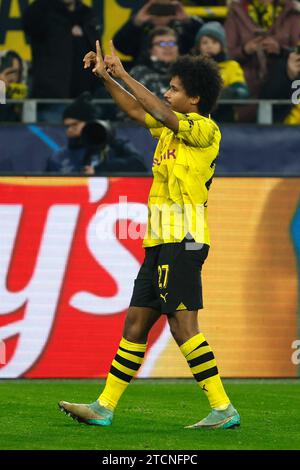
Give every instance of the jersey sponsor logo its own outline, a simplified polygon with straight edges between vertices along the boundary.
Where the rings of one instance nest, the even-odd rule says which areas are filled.
[[[170,160],[175,160],[176,158],[176,149],[172,149],[172,150],[169,149],[158,157],[155,157],[153,161],[153,166],[159,166],[162,162]]]

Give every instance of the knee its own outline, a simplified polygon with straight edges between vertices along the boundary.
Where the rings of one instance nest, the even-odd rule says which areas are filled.
[[[127,316],[125,323],[123,334],[123,337],[127,340],[134,343],[146,343],[147,341],[148,332],[145,331],[142,327],[138,319],[133,317]]]
[[[185,342],[185,339],[188,334],[186,330],[186,329],[185,325],[181,325],[180,323],[175,320],[176,321],[169,321],[170,330],[173,337],[176,342],[179,346]]]
[[[198,333],[199,332],[198,325],[194,323],[190,323],[180,322],[176,321],[176,319],[169,319],[169,324],[171,333],[174,339],[179,346],[183,344]]]
[[[132,328],[133,329],[124,330],[123,337],[128,341],[133,343],[144,344],[147,342],[147,335],[143,334],[140,330]]]

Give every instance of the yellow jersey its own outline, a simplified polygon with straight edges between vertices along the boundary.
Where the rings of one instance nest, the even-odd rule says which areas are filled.
[[[218,64],[223,82],[223,84],[224,88],[225,88],[232,85],[237,83],[242,84],[246,84],[245,76],[243,70],[241,66],[237,61],[231,60],[227,60],[223,61],[218,63]]]
[[[215,161],[218,156],[221,134],[217,124],[212,120],[196,113],[183,114],[175,112],[180,122],[177,134],[163,125],[149,114],[146,115],[145,122],[153,137],[159,139],[154,155],[153,164],[153,181],[148,200],[148,222],[143,244],[144,248],[166,243],[181,242],[188,233],[199,243],[210,244],[209,230],[207,223],[207,210],[208,192],[213,176],[215,168]]]

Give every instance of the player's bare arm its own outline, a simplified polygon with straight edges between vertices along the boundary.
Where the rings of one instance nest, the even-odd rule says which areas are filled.
[[[114,66],[115,74],[103,60],[102,53],[99,41],[96,41],[96,52],[92,51],[85,55],[83,60],[85,69],[93,66],[92,72],[98,77],[102,79],[106,88],[116,103],[127,115],[141,124],[145,125],[145,112],[143,108],[139,103],[136,98],[127,91],[118,83],[112,77],[118,78],[120,72],[119,67]],[[122,69],[124,70],[122,65],[120,61]]]
[[[112,40],[111,39],[110,44],[111,55],[104,58],[104,63],[113,76],[121,79],[125,83],[144,110],[165,126],[177,133],[178,132],[179,122],[177,116],[168,106],[145,87],[129,75],[124,68],[119,58],[116,53]]]

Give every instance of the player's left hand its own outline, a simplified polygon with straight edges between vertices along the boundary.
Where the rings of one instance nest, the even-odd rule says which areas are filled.
[[[113,77],[122,79],[123,76],[127,73],[123,66],[123,65],[119,57],[118,57],[112,40],[111,39],[109,44],[111,55],[105,55],[104,60],[104,61],[106,68]]]

